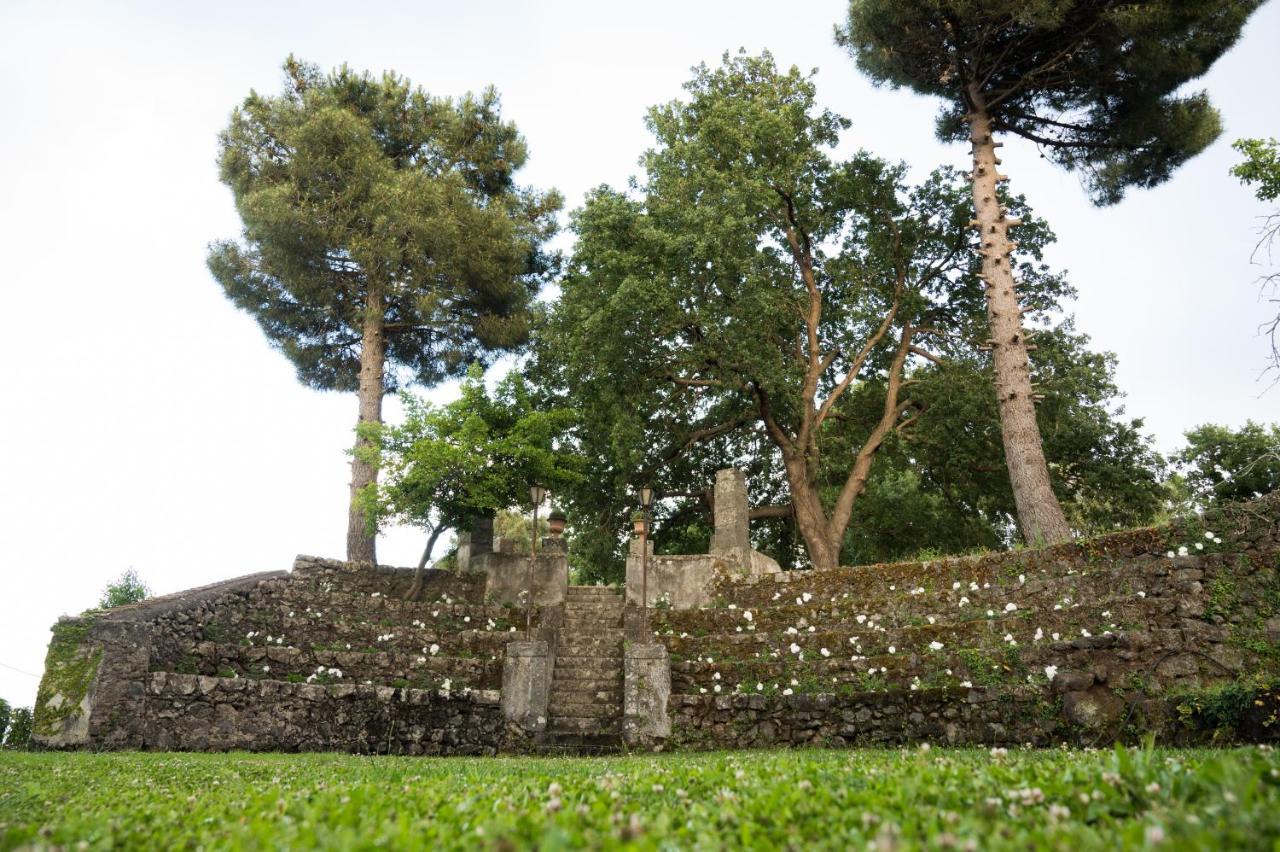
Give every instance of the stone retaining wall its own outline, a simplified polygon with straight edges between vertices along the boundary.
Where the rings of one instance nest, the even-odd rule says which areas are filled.
[[[200,751],[321,751],[421,755],[482,755],[525,750],[529,742],[519,727],[508,724],[500,710],[497,690],[472,691],[462,694],[355,684],[320,685],[236,679],[154,672],[147,681],[141,740],[130,745],[142,749]]]

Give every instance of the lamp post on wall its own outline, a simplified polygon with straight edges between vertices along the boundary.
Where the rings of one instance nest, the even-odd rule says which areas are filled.
[[[647,569],[648,539],[651,521],[650,512],[653,496],[653,489],[646,485],[640,489],[640,493],[643,516],[643,528],[641,534],[642,590],[643,609],[644,613],[643,620],[646,643],[649,639],[649,601],[647,593]]]
[[[526,574],[526,641],[532,641],[531,622],[533,599],[532,587],[533,567],[537,557],[538,529],[538,510],[546,495],[546,489],[536,484],[530,487],[530,497],[533,508],[531,551]]]

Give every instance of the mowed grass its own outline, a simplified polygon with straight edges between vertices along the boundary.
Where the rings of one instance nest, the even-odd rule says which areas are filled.
[[[1114,751],[927,749],[823,751],[768,751],[591,758],[410,758],[337,755],[0,753],[0,847],[6,848],[466,848],[725,848],[1051,848],[1081,850],[1127,848],[1280,849],[1280,756],[1269,748],[1224,750],[1119,749]]]

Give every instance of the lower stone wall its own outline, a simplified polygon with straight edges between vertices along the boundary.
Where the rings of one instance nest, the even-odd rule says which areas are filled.
[[[1099,746],[1152,734],[1162,743],[1184,745],[1224,742],[1280,742],[1280,691],[1267,690],[1241,696],[1238,715],[1228,718],[1203,718],[1186,700],[1174,697],[1144,701],[1126,709],[1123,727],[1101,732],[1068,722],[1062,711],[1063,698],[1044,690],[1011,690],[979,688],[875,692],[855,694],[671,696],[668,707],[672,720],[671,747],[694,749],[879,746],[927,742],[943,745],[1005,747],[1024,746],[1051,747],[1066,743],[1078,746]]]
[[[236,679],[154,672],[148,678],[144,714],[130,722],[132,747],[150,750],[219,751],[342,751],[358,753],[425,755],[484,755],[525,751],[529,743],[520,728],[507,722],[501,711],[497,690],[447,694],[414,689],[352,684],[322,685]]]

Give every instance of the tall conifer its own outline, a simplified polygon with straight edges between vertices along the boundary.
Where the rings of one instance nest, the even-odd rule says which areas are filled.
[[[290,57],[285,64],[288,85],[278,97],[249,93],[220,137],[220,176],[231,189],[244,226],[242,242],[220,241],[211,245],[208,267],[233,303],[253,315],[272,344],[294,363],[302,383],[321,390],[355,391],[359,399],[358,425],[380,422],[383,394],[404,383],[435,384],[526,340],[530,301],[554,264],[542,248],[554,231],[560,195],[517,186],[512,176],[526,162],[526,144],[512,123],[501,120],[498,95],[491,89],[456,100],[431,96],[392,72],[376,77],[343,67],[327,75]],[[358,429],[352,470],[347,559],[376,562],[374,534],[354,498],[377,477],[376,456],[367,431]]]
[[[1036,420],[1027,345],[1011,255],[1016,247],[1008,232],[1020,222],[1005,215],[996,187],[1002,181],[999,134],[1013,134],[1035,142],[1053,162],[1080,173],[1096,204],[1118,203],[1127,188],[1156,186],[1220,134],[1219,116],[1204,92],[1180,93],[1182,85],[1201,76],[1236,39],[1261,0],[1157,0],[1146,2],[1111,0],[852,0],[846,24],[837,31],[837,39],[876,82],[937,96],[945,101],[938,120],[939,137],[972,144],[973,227],[980,230],[992,349],[1005,452],[1023,536],[1033,543],[1068,539],[1071,531],[1052,489]]]

